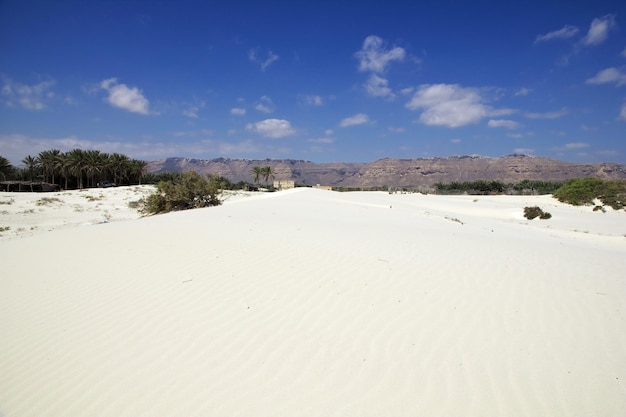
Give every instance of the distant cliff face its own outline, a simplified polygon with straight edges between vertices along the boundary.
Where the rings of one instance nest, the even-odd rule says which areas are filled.
[[[366,187],[383,186],[408,187],[431,186],[438,182],[485,180],[500,180],[506,182],[517,182],[525,179],[551,181],[563,181],[570,178],[593,177],[604,179],[626,179],[626,165],[607,163],[593,163],[587,164],[571,163],[545,158],[520,155],[511,155],[498,158],[468,156],[422,159],[383,159],[368,163],[316,163],[300,160],[253,160],[220,158],[208,160],[181,158],[170,158],[150,162],[147,167],[150,173],[193,171],[203,174],[208,173],[216,174],[227,178],[234,182],[245,181],[252,182],[254,178],[251,172],[254,166],[271,166],[276,179],[293,180],[301,184],[312,185],[319,184],[340,187]]]

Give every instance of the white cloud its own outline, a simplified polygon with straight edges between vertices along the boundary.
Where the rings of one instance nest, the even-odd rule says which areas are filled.
[[[562,108],[562,109],[558,111],[541,113],[529,112],[525,113],[524,116],[530,119],[556,119],[564,116],[568,114],[569,112],[566,108]]]
[[[462,140],[457,138],[454,138],[449,141],[454,144],[458,144],[462,142]]]
[[[388,131],[394,133],[403,133],[407,130],[405,128],[397,127],[388,127]]]
[[[271,99],[270,98],[266,96],[262,96],[259,100],[258,104],[255,106],[256,110],[257,110],[264,113],[271,113],[274,111],[275,107]]]
[[[340,123],[340,127],[346,127],[364,124],[369,122],[369,116],[365,114],[361,113],[360,113],[353,116],[343,119]]]
[[[408,95],[412,93],[414,91],[414,87],[408,87],[403,89],[402,90],[401,88],[400,93],[404,95]]]
[[[388,86],[388,80],[379,76],[375,74],[372,74],[365,85],[365,89],[369,95],[377,97],[383,97],[394,98],[394,95],[392,91]]]
[[[599,72],[595,76],[591,78],[586,80],[586,84],[595,84],[616,83],[618,87],[626,84],[626,74],[619,69],[614,67],[610,67]]]
[[[295,133],[295,129],[292,128],[289,121],[281,119],[267,119],[262,121],[248,124],[246,127],[247,130],[255,132],[260,134],[265,137],[274,138],[280,138],[292,135]]]
[[[255,63],[259,65],[262,71],[268,70],[269,66],[279,59],[279,56],[275,54],[271,51],[268,51],[267,57],[265,59],[259,58],[255,49],[251,49],[248,54],[248,57],[250,61]]]
[[[590,146],[589,144],[580,142],[575,142],[577,143],[569,143],[564,146],[564,148],[569,150],[576,149],[580,149],[585,148]]]
[[[528,89],[523,87],[524,88],[520,88],[517,92],[515,92],[514,96],[527,96],[530,92],[531,90]]]
[[[355,53],[355,57],[359,60],[359,70],[380,73],[384,72],[392,61],[402,61],[405,57],[405,50],[400,47],[395,47],[391,49],[386,49],[382,39],[372,34],[365,39],[361,50]]]
[[[453,128],[476,123],[485,117],[511,114],[514,110],[506,109],[495,109],[484,103],[485,99],[480,94],[479,89],[463,87],[455,84],[436,84],[432,85],[421,85],[417,90],[410,101],[404,106],[411,110],[424,109],[418,121],[424,124],[434,126],[444,126]]]
[[[617,120],[626,121],[626,100],[622,105],[620,113]]]
[[[316,106],[321,106],[323,105],[323,101],[321,96],[317,95],[300,95],[299,97],[302,104]]]
[[[233,108],[229,111],[231,115],[242,116],[246,114],[246,109],[244,108]]]
[[[334,134],[334,131],[330,129],[326,129],[328,130],[325,130],[325,135],[330,136]]]
[[[26,85],[14,82],[8,78],[3,78],[3,84],[1,94],[4,104],[8,107],[21,107],[30,110],[41,110],[46,108],[46,102],[54,97],[54,93],[50,90],[55,83],[53,80],[44,81],[33,85]]]
[[[488,127],[493,128],[503,127],[509,129],[516,129],[520,127],[520,123],[510,120],[499,119],[497,120],[489,120],[488,123]]]
[[[197,104],[189,106],[187,109],[183,110],[183,115],[187,117],[194,118],[198,118],[198,112],[204,107],[205,103],[203,102],[198,102]]]
[[[616,27],[615,19],[615,15],[605,15],[604,17],[598,18],[593,19],[589,30],[587,34],[583,39],[583,44],[588,46],[600,44],[605,41],[608,36],[609,31]]]
[[[626,58],[626,46],[623,51],[622,51],[620,55],[621,55],[621,56]]]
[[[119,84],[116,78],[111,78],[101,82],[100,85],[101,88],[108,91],[109,95],[107,101],[113,106],[132,112],[146,115],[149,114],[149,101],[143,96],[142,91],[134,87],[130,88],[124,84]]]
[[[576,35],[579,31],[578,27],[567,25],[562,28],[558,30],[550,32],[546,34],[542,35],[538,35],[535,40],[535,43],[547,41],[557,39],[567,39],[572,37]]]

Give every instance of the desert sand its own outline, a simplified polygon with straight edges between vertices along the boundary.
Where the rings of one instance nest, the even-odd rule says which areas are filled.
[[[132,188],[92,191],[104,195],[97,201],[62,193],[58,201],[36,207],[22,199],[54,196],[0,194],[0,201],[11,197],[14,203],[0,205],[0,227],[10,226],[0,240],[0,416],[626,416],[626,212],[563,205],[549,196],[446,196],[368,192],[340,193],[307,188],[230,198],[222,206],[142,218],[126,205],[150,189]],[[522,208],[537,205],[554,216],[548,220],[525,220]],[[56,210],[60,220],[49,222]],[[16,211],[25,217],[17,223]]]

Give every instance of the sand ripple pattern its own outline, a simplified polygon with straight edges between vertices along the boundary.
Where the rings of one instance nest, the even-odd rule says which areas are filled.
[[[0,416],[454,416],[618,416],[626,412],[626,285],[624,277],[626,242],[622,237],[537,226],[503,213],[515,209],[464,199],[453,204],[431,196],[366,193],[343,194],[314,190],[277,193],[274,198],[253,198],[219,207],[57,232],[36,237],[0,242],[3,270],[0,287]],[[483,215],[480,210],[501,214],[501,218]]]

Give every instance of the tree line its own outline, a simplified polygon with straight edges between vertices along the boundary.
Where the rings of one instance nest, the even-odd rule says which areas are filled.
[[[550,194],[554,192],[562,186],[563,182],[532,180],[524,180],[517,183],[505,183],[499,180],[494,180],[490,181],[484,180],[475,180],[462,182],[454,181],[446,183],[439,182],[435,184],[435,189],[438,194],[456,194],[460,193],[477,194],[500,194],[504,193],[513,194]]]
[[[22,159],[23,168],[18,168],[11,165],[7,158],[0,156],[0,180],[33,181],[43,182],[56,185],[64,189],[87,188],[96,186],[98,182],[107,180],[120,184],[140,184],[147,173],[147,161],[132,159],[122,153],[107,153],[96,150],[88,150],[76,149],[66,152],[55,149],[40,152],[36,157],[29,155]]]

